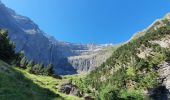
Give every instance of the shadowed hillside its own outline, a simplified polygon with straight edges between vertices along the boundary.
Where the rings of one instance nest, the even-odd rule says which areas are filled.
[[[62,97],[60,95],[56,94],[49,90],[41,87],[36,84],[32,81],[28,79],[21,73],[12,68],[13,67],[7,64],[2,61],[0,61],[0,93],[0,100],[62,100]]]

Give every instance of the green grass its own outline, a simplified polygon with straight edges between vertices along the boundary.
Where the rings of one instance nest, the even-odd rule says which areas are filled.
[[[59,94],[55,94],[55,93],[47,89],[41,87],[34,83],[29,79],[27,78],[21,73],[17,71],[7,64],[1,61],[0,62],[0,100],[32,100],[62,100],[61,96]]]
[[[59,93],[57,87],[65,81],[66,79],[61,80],[52,78],[53,77],[45,76],[39,76],[31,74],[30,74],[25,70],[19,69],[15,67],[11,67],[11,66],[7,64],[2,61],[0,61],[0,100],[81,100],[83,99],[74,96],[62,94],[63,93]]]
[[[65,100],[82,100],[84,99],[80,98],[74,96],[68,95],[58,92],[58,89],[59,85],[60,85],[64,82],[68,80],[72,77],[75,77],[73,76],[67,76],[70,78],[65,78],[61,80],[60,79],[56,79],[52,77],[48,76],[36,75],[28,73],[26,70],[18,69],[20,68],[14,68],[18,71],[21,72],[24,76],[33,81],[33,83],[34,83],[41,87],[46,88],[52,91],[56,94],[57,94],[61,95],[64,99]]]

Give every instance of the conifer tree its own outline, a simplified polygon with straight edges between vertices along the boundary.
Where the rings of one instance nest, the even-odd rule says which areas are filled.
[[[46,68],[44,69],[45,71],[45,75],[52,75],[53,73],[53,65],[52,64],[48,64]]]
[[[11,63],[14,59],[15,61],[15,59],[17,55],[16,56],[15,51],[14,48],[15,50],[15,45],[11,42],[10,41],[8,37],[8,35],[7,31],[0,29],[0,59],[6,61],[6,62],[10,62]]]

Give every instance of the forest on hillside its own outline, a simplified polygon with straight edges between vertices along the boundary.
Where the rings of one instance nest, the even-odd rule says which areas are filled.
[[[159,67],[157,66],[163,62],[168,61],[170,60],[170,49],[161,47],[159,44],[154,44],[149,41],[151,41],[158,40],[164,38],[165,38],[170,35],[170,25],[167,25],[156,30],[152,30],[148,31],[145,35],[131,41],[123,45],[116,50],[108,60],[95,70],[93,71],[83,79],[78,80],[80,81],[75,81],[76,84],[86,93],[90,94],[99,100],[141,100],[145,99],[146,95],[144,95],[144,91],[148,91],[154,88],[161,86],[162,83],[159,82],[158,78],[159,76],[158,71]],[[152,52],[143,58],[139,57],[140,51],[144,51],[148,49]],[[157,98],[161,97],[161,88],[158,93],[153,94],[152,96]],[[165,88],[163,87],[162,91]]]

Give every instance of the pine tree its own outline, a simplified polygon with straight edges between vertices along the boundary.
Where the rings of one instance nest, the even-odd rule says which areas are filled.
[[[52,64],[48,64],[46,68],[44,68],[44,71],[45,75],[52,75],[53,73],[53,65]]]
[[[15,61],[15,59],[17,55],[16,56],[15,51],[14,48],[15,50],[15,45],[11,42],[10,41],[8,37],[8,35],[7,31],[5,31],[1,29],[0,30],[0,59],[6,61],[6,62],[10,62],[11,63],[14,59]]]
[[[27,71],[30,72],[31,72],[32,67],[35,65],[33,61],[31,61],[33,60],[29,61],[26,67]]]
[[[27,68],[33,67],[34,66],[34,62],[32,60],[30,61],[29,61],[26,67]]]
[[[41,75],[43,74],[43,70],[44,66],[43,64],[37,64],[33,66],[30,72],[34,74]]]
[[[27,64],[27,58],[25,57],[23,57],[20,62],[20,67],[25,69]]]

